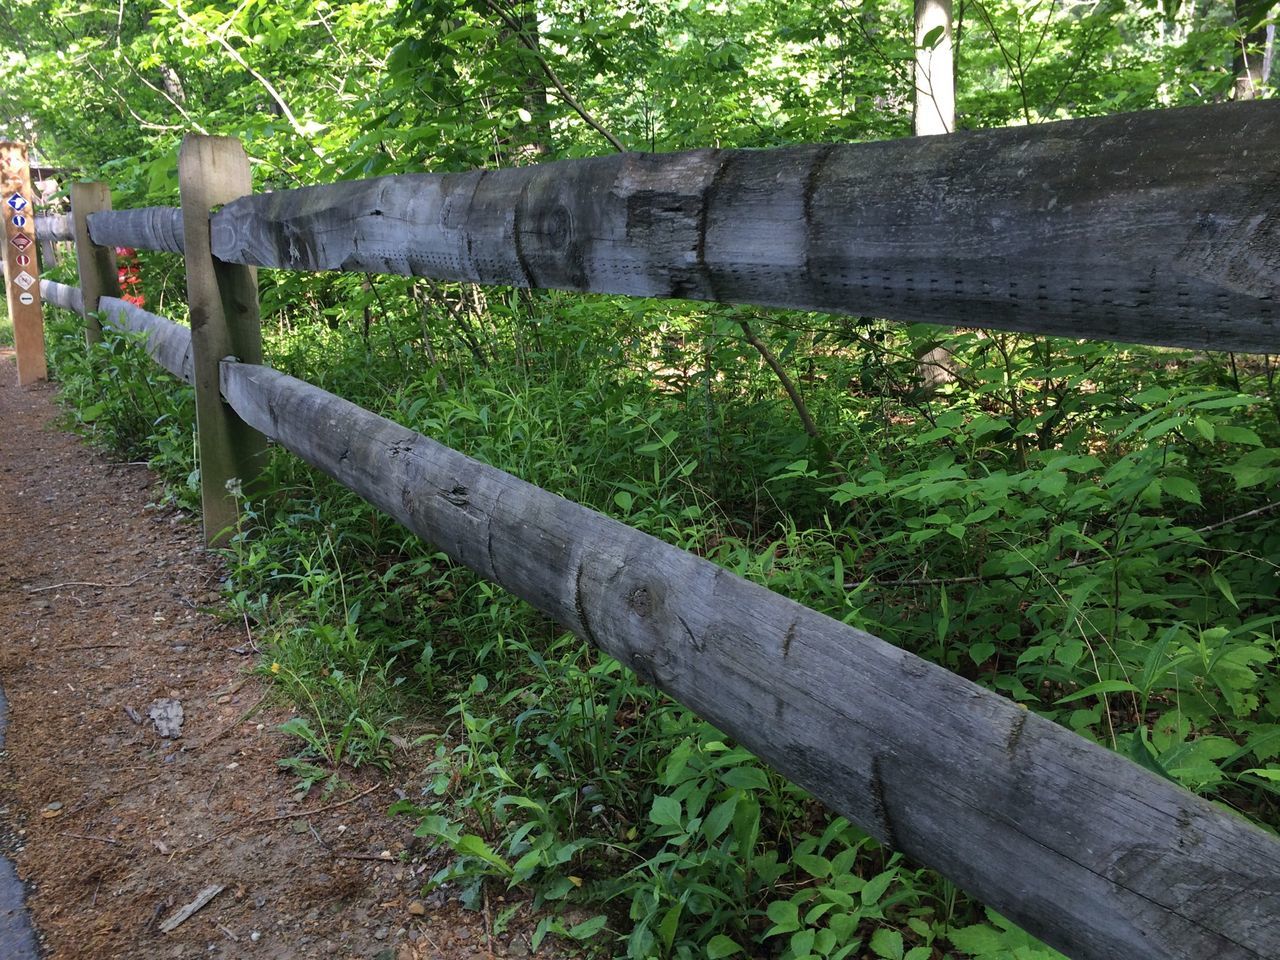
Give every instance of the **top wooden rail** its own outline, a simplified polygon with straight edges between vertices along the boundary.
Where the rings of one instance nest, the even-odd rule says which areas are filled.
[[[75,240],[73,217],[68,213],[37,216],[35,223],[37,236],[42,240],[71,241]]]
[[[1057,335],[1241,352],[1280,352],[1280,101],[1257,101],[872,143],[613,156],[502,170],[392,176],[261,194],[231,202],[212,217],[212,252],[222,262],[299,270],[371,272],[540,288],[741,303]],[[172,207],[91,214],[94,243],[182,252],[182,213]]]

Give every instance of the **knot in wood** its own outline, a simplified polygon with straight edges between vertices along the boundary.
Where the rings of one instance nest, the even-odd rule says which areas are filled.
[[[469,504],[468,488],[462,484],[457,484],[447,491],[441,493],[441,495],[447,502],[459,507],[465,506]]]
[[[573,222],[571,212],[563,205],[559,205],[549,212],[544,219],[542,231],[549,246],[558,251],[565,252],[570,246],[573,239]]]
[[[626,601],[629,608],[638,616],[642,618],[648,617],[652,608],[652,597],[647,588],[642,586],[634,589],[627,595]]]

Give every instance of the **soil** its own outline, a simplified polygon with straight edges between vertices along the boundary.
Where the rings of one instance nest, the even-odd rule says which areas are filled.
[[[422,896],[423,881],[447,862],[447,851],[415,846],[412,820],[388,818],[386,808],[418,784],[411,755],[392,773],[344,772],[350,787],[330,797],[296,797],[294,778],[276,764],[295,748],[276,728],[292,711],[253,670],[259,664],[252,635],[220,610],[221,563],[202,548],[198,522],[160,502],[158,482],[144,466],[115,463],[57,427],[52,386],[17,387],[13,353],[0,350],[0,683],[9,702],[6,750],[0,757],[0,846],[28,887],[28,907],[46,958],[278,958],[341,957],[404,960],[527,956],[535,918],[523,903],[501,932],[492,923],[510,904],[497,894],[485,912],[467,911],[441,891]],[[148,711],[167,698],[182,704],[181,736],[162,738]],[[217,895],[169,933],[161,927],[211,887]]]

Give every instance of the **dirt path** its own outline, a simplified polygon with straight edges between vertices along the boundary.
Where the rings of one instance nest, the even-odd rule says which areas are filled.
[[[388,820],[384,810],[414,779],[408,769],[382,783],[377,776],[352,776],[352,789],[331,799],[294,799],[293,782],[274,762],[293,749],[274,728],[290,714],[250,672],[255,660],[245,629],[216,616],[221,567],[200,548],[198,527],[169,508],[156,508],[156,481],[144,467],[115,465],[54,425],[53,387],[18,388],[11,354],[0,353],[0,682],[10,703],[6,753],[0,759],[0,841],[10,835],[8,854],[29,887],[28,907],[48,958],[363,957],[382,959],[526,957],[530,922],[525,907],[502,935],[493,935],[483,915],[464,911],[439,893],[420,899],[421,881],[442,865],[443,852],[413,848],[412,822]],[[178,700],[184,713],[180,739],[163,739],[147,714],[162,699]],[[168,934],[160,927],[199,893],[220,886],[210,903]]]

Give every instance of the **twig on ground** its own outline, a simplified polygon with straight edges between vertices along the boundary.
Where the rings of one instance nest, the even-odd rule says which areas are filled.
[[[379,783],[348,799],[312,809],[255,820],[253,824],[264,824],[320,814],[355,802],[381,788],[383,784]]]
[[[113,845],[120,845],[121,841],[111,838],[94,836],[68,832],[59,832],[60,836],[83,840],[96,842]]]
[[[493,925],[489,899],[487,890],[483,891],[483,908],[484,930],[486,943],[486,947],[490,960],[494,960],[493,941]]]
[[[82,581],[71,581],[39,587],[24,587],[26,593],[38,593],[70,587],[88,587],[106,589],[126,588],[135,585],[144,579],[148,575],[144,574],[126,583],[106,583]]]
[[[387,863],[396,862],[395,858],[390,855],[361,853],[357,852],[329,851],[330,857],[337,859],[341,859],[380,862]]]
[[[160,925],[160,930],[165,933],[170,933],[210,902],[227,887],[222,884],[213,884],[200,891],[192,901],[180,909],[172,916]]]
[[[192,752],[206,747],[249,719],[262,705],[269,691],[263,693],[240,717],[225,726],[213,735],[198,743],[182,747],[182,752]]]

